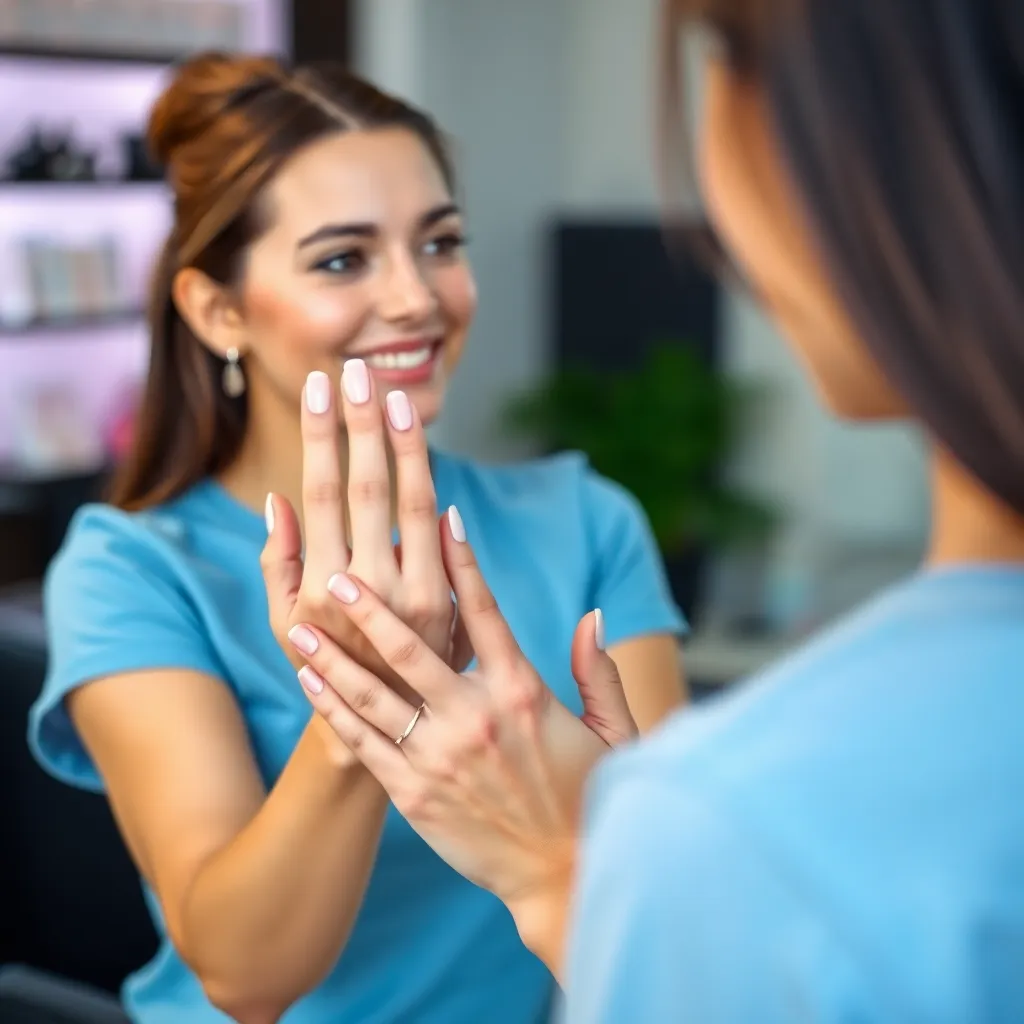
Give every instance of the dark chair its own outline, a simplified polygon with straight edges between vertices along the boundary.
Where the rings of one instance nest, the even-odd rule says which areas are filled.
[[[0,1020],[15,1021],[13,989],[32,999],[47,989],[63,1009],[41,1006],[35,1019],[90,1022],[95,1019],[97,995],[79,1017],[69,1016],[78,988],[73,984],[47,986],[46,974],[114,994],[127,974],[143,965],[156,952],[157,938],[143,899],[139,876],[127,853],[104,797],[71,788],[47,775],[32,758],[26,743],[27,715],[44,679],[47,658],[38,584],[0,594],[0,834],[0,960],[0,965],[20,964],[43,974],[6,971],[6,987],[0,985]]]

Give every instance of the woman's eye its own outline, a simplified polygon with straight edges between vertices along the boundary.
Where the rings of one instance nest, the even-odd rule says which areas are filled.
[[[444,257],[454,255],[465,246],[467,240],[463,235],[456,233],[450,233],[433,239],[424,246],[425,253],[429,256],[439,256]]]
[[[366,262],[362,253],[356,250],[352,250],[332,255],[316,264],[315,269],[334,274],[349,274],[362,270]]]

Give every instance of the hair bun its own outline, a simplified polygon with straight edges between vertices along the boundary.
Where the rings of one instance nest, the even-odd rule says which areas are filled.
[[[209,52],[194,56],[177,67],[173,77],[153,106],[147,128],[147,144],[152,157],[161,167],[173,168],[177,150],[202,136],[222,115],[247,92],[281,80],[284,72],[277,60],[267,57],[238,57],[218,52]]]

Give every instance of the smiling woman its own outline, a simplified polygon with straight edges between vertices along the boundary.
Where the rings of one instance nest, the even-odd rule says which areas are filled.
[[[442,561],[436,508],[457,504],[513,633],[561,702],[578,714],[586,710],[570,669],[569,649],[578,621],[601,622],[633,713],[641,727],[651,727],[683,697],[676,639],[684,624],[671,601],[647,524],[634,499],[571,455],[496,469],[427,449],[424,426],[439,416],[477,308],[452,168],[441,135],[428,117],[338,68],[287,69],[272,60],[205,55],[183,65],[153,111],[149,139],[174,188],[176,218],[153,283],[150,370],[133,452],[116,482],[113,505],[82,509],[46,581],[51,670],[31,722],[32,749],[49,769],[72,784],[106,791],[145,882],[164,945],[155,961],[128,981],[123,995],[140,1024],[240,1022],[389,1022],[531,1024],[547,1018],[551,974],[523,945],[502,903],[449,868],[390,806],[384,790],[308,705],[294,677],[317,647],[305,622],[324,627],[356,662],[381,674],[419,708],[415,695],[386,666],[329,595],[328,580],[347,569],[366,582],[447,666],[463,670],[471,658]]]

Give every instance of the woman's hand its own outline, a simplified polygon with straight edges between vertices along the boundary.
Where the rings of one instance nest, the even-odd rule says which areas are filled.
[[[473,658],[464,630],[457,625],[452,595],[441,557],[435,495],[424,432],[415,409],[404,394],[393,392],[387,397],[388,426],[371,376],[361,359],[346,362],[340,389],[349,443],[347,489],[351,550],[347,542],[345,512],[346,487],[340,473],[337,396],[327,374],[316,372],[308,378],[302,400],[304,556],[297,518],[286,498],[270,494],[267,503],[268,539],[261,557],[273,632],[297,669],[310,658],[314,636],[301,624],[314,624],[328,631],[356,662],[387,678],[396,688],[404,687],[328,592],[327,583],[333,574],[348,569],[367,581],[399,618],[424,639],[429,648],[447,662],[461,669]],[[394,452],[400,553],[392,545],[393,510],[386,433]]]
[[[299,676],[314,707],[334,731],[375,776],[416,831],[457,871],[499,896],[511,909],[524,935],[535,926],[524,923],[536,908],[564,904],[573,867],[584,781],[595,764],[613,746],[636,735],[614,663],[603,651],[603,625],[599,611],[585,616],[576,632],[571,665],[586,707],[582,722],[555,698],[523,656],[480,573],[456,509],[450,509],[441,531],[444,560],[480,668],[459,676],[362,581],[343,574],[331,580],[331,592],[387,665],[423,698],[420,705],[399,694],[353,660],[323,632],[311,627],[319,643]]]

